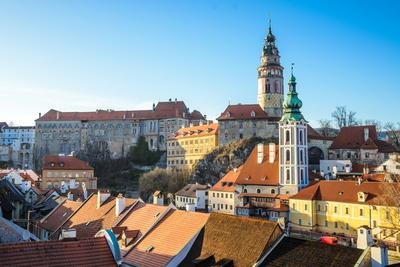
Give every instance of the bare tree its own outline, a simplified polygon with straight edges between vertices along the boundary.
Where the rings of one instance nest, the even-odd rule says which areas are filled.
[[[320,132],[323,136],[329,136],[330,131],[331,127],[332,129],[331,120],[326,119],[322,119],[317,122],[319,122],[319,126]]]
[[[347,111],[347,107],[343,106],[337,106],[335,110],[332,113],[332,117],[336,123],[339,128],[341,128],[349,126],[357,125],[356,112],[348,110]]]
[[[396,146],[399,146],[400,142],[400,123],[387,122],[386,124],[385,122],[384,129],[386,130],[389,137]]]
[[[371,119],[367,120],[365,120],[364,123],[364,125],[371,125],[375,126],[378,132],[382,132],[383,128],[382,123],[379,121]]]

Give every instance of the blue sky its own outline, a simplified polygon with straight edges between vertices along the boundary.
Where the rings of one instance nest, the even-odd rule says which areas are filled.
[[[39,112],[44,113],[52,108],[64,111],[83,111],[101,108],[125,109],[150,108],[153,102],[176,98],[184,100],[191,109],[197,109],[215,119],[225,108],[228,103],[256,103],[257,89],[257,70],[268,18],[272,18],[273,31],[276,36],[287,83],[291,61],[295,63],[295,74],[305,117],[316,127],[318,119],[328,118],[336,105],[344,105],[357,112],[358,118],[386,121],[399,121],[397,112],[400,95],[399,85],[400,57],[400,1],[374,1],[194,1],[150,0],[146,1],[34,0],[28,1],[0,0],[0,121],[12,121],[16,124],[33,124]]]

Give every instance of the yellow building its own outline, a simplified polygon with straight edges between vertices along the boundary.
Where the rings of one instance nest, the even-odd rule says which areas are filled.
[[[48,155],[44,159],[42,174],[41,189],[61,188],[63,184],[71,188],[82,187],[84,182],[86,189],[97,189],[97,179],[94,175],[94,168],[87,163],[72,156],[68,156]]]
[[[170,170],[182,171],[192,169],[193,165],[218,146],[218,124],[212,123],[214,124],[208,124],[183,128],[176,132],[174,136],[168,139],[167,144],[167,168]]]
[[[293,232],[300,231],[308,231],[319,232],[336,235],[343,235],[349,237],[356,237],[358,228],[362,226],[367,226],[372,229],[373,238],[384,241],[396,246],[400,246],[400,211],[399,200],[390,196],[400,192],[400,184],[396,183],[370,182],[344,181],[321,181],[301,190],[298,194],[291,197],[289,201],[290,209],[290,227]]]

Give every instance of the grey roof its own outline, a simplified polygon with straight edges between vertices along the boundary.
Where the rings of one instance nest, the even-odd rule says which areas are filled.
[[[39,240],[37,237],[28,231],[24,229],[10,221],[4,218],[0,217],[0,243],[13,243],[30,240],[35,240],[35,241]]]
[[[197,184],[189,184],[177,192],[176,193],[175,195],[181,196],[192,197],[196,197],[196,191],[199,190],[206,190],[210,189],[210,186],[208,185],[204,185],[196,183]]]

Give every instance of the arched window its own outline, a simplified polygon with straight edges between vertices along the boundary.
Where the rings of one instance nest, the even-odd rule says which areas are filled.
[[[150,139],[150,148],[153,148],[153,139]]]
[[[290,150],[286,150],[286,162],[289,162],[290,160]]]
[[[289,184],[290,182],[290,171],[288,168],[286,171],[286,183]]]
[[[243,189],[243,193],[247,193],[247,189]]]
[[[300,183],[303,184],[304,184],[304,170],[302,169],[300,169]]]
[[[276,80],[274,83],[274,91],[276,94],[279,90],[278,86],[278,82]]]
[[[262,190],[258,189],[256,190],[257,194],[260,194],[262,192],[260,191]]]
[[[299,135],[299,141],[300,145],[303,145],[303,132],[304,131],[300,130]]]
[[[271,90],[269,82],[267,80],[266,86],[266,90],[265,88],[266,93],[270,93]]]
[[[285,135],[285,142],[288,143],[290,142],[290,131],[288,130],[286,130]]]
[[[304,150],[300,149],[300,163],[303,164],[304,162],[304,156],[303,151]]]
[[[271,194],[275,194],[275,189],[271,189]]]

